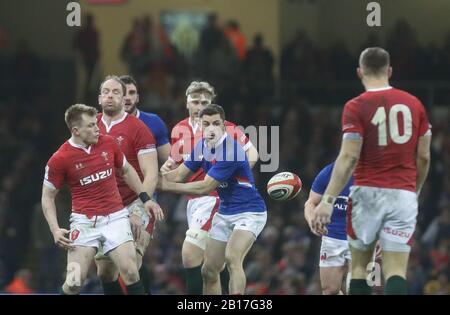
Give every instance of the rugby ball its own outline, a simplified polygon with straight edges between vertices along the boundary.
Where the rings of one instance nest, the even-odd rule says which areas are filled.
[[[290,200],[296,197],[300,191],[302,187],[302,182],[300,178],[296,174],[289,172],[282,172],[273,176],[269,181],[267,185],[267,192],[271,198],[277,201],[285,201]]]

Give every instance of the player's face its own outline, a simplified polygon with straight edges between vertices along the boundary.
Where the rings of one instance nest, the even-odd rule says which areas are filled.
[[[201,120],[201,124],[203,133],[203,137],[205,138],[208,145],[213,145],[224,135],[225,131],[224,121],[222,119],[219,114],[215,114],[210,116],[208,115],[203,115]]]
[[[198,115],[200,111],[208,105],[211,104],[212,98],[210,94],[208,93],[193,93],[188,95],[187,100],[187,108],[189,112],[189,115],[191,119],[198,119]]]
[[[123,92],[121,84],[115,80],[110,79],[104,82],[101,89],[99,97],[99,103],[102,108],[103,112],[109,116],[113,116],[119,113],[123,108]]]
[[[96,116],[91,116],[84,114],[83,113],[81,122],[80,122],[79,126],[73,128],[74,130],[74,135],[78,137],[87,145],[89,145],[94,144],[98,142],[99,134],[100,134],[99,129],[97,125],[97,120]]]
[[[126,112],[130,114],[134,114],[136,110],[136,107],[139,101],[139,97],[136,86],[135,85],[131,83],[132,84],[126,84],[126,94],[124,97],[124,108]]]

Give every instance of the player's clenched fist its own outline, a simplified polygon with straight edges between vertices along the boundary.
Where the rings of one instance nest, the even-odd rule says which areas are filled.
[[[169,158],[161,167],[160,170],[162,174],[165,174],[169,172],[175,168],[176,168],[176,164],[173,160]]]

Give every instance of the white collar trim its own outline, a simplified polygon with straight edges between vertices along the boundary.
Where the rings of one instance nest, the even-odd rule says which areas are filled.
[[[392,86],[387,86],[379,88],[367,89],[367,92],[374,92],[387,90],[392,89]]]
[[[112,121],[111,122],[109,126],[108,125],[107,121],[105,119],[105,115],[102,115],[102,122],[105,126],[107,134],[108,133],[109,133],[112,127],[118,124],[119,124],[125,120],[128,115],[128,113],[124,112],[124,115],[120,118],[116,120]]]
[[[76,148],[82,149],[84,151],[88,154],[90,154],[91,149],[92,145],[90,145],[90,146],[86,148],[85,146],[75,143],[71,137],[68,141],[68,143],[72,146]]]

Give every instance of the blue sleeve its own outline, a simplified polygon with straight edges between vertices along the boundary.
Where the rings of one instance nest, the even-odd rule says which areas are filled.
[[[199,142],[195,147],[189,156],[190,157],[187,157],[183,163],[188,168],[193,172],[195,172],[199,169],[201,168],[203,159],[202,160],[201,154],[202,156],[202,142],[204,141],[199,141]]]
[[[169,143],[169,139],[167,126],[164,122],[158,115],[154,115],[153,123],[154,125],[154,133],[156,140],[156,146],[159,147],[168,143]]]
[[[311,190],[318,194],[323,195],[328,185],[331,175],[332,167],[328,166],[323,169],[320,172],[316,177],[312,185]]]

